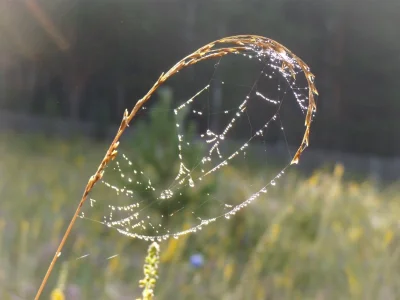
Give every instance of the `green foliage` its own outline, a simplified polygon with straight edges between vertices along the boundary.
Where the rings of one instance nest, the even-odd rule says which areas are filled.
[[[397,299],[400,294],[400,268],[398,221],[400,210],[398,185],[386,190],[380,190],[370,183],[347,182],[343,180],[343,167],[337,166],[334,172],[318,172],[306,179],[289,172],[274,189],[229,220],[223,219],[203,228],[200,232],[161,243],[159,274],[155,295],[157,299],[339,299]],[[3,158],[0,164],[0,198],[0,257],[1,299],[12,299],[16,297],[31,299],[66,226],[65,222],[71,217],[75,205],[81,194],[83,184],[97,165],[105,147],[94,144],[71,143],[42,139],[41,154],[31,152],[26,142],[24,149],[16,149],[13,145],[24,145],[16,136],[9,138],[2,136],[0,151]],[[132,240],[117,234],[104,237],[99,235],[105,227],[89,220],[79,220],[69,243],[63,252],[50,280],[47,293],[60,286],[59,277],[64,271],[64,262],[68,264],[68,278],[62,283],[64,299],[73,299],[78,294],[81,299],[117,299],[138,297],[141,293],[137,283],[143,276],[143,257],[148,245],[141,241]],[[241,201],[243,195],[229,194],[229,183],[246,188],[261,181],[261,177],[244,178],[240,169],[224,169],[220,183],[216,188],[223,200],[234,197]],[[204,266],[195,268],[187,258],[195,253],[202,253],[205,262]],[[190,218],[179,220],[173,218],[169,222],[178,221],[183,228],[191,222]],[[105,259],[112,254],[119,254],[114,259]],[[144,153],[135,152],[137,161]],[[87,258],[76,259],[85,254],[90,254]]]
[[[191,187],[187,186],[179,190],[172,199],[153,201],[160,196],[160,190],[168,190],[179,172],[182,162],[179,158],[177,124],[184,128],[185,141],[190,142],[191,146],[189,150],[182,149],[182,154],[185,166],[194,167],[199,163],[199,158],[204,156],[205,147],[194,140],[196,128],[194,123],[187,119],[188,111],[181,111],[178,115],[174,115],[172,111],[173,98],[172,91],[168,88],[163,88],[160,93],[156,103],[149,108],[147,118],[140,118],[134,125],[134,135],[127,140],[122,141],[123,152],[131,161],[131,165],[120,160],[123,171],[132,176],[132,182],[127,182],[118,175],[119,181],[118,186],[124,186],[135,192],[136,196],[145,201],[144,207],[150,205],[156,216],[164,216],[162,220],[166,224],[169,220],[169,216],[172,212],[199,202],[208,193],[212,193],[216,188],[216,183],[205,179],[201,186]],[[153,186],[157,187],[156,191],[150,190],[145,187],[136,184],[137,180],[144,182],[151,180]],[[193,178],[201,175],[197,167],[192,173]],[[202,210],[208,209],[207,205],[203,205]],[[134,173],[135,169],[139,172]]]

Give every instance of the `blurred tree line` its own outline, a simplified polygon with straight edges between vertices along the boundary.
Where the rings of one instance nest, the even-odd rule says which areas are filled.
[[[398,84],[400,75],[400,41],[398,37],[400,1],[382,0],[137,0],[90,1],[83,0],[1,0],[0,5],[0,107],[8,110],[99,122],[106,124],[119,122],[124,109],[132,107],[137,99],[144,95],[161,73],[186,54],[215,39],[234,34],[256,34],[266,36],[281,42],[308,63],[316,76],[319,92],[318,111],[312,139],[313,146],[351,152],[395,155],[400,152],[400,141],[397,137],[400,109]],[[180,87],[193,84],[193,78],[188,78],[186,83],[180,83]]]

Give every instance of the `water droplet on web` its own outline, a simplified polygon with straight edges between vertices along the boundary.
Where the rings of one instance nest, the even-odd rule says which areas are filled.
[[[287,103],[292,103],[300,108],[300,113],[307,111],[309,103],[307,88],[304,84],[293,77],[292,70],[297,78],[303,73],[302,65],[296,62],[296,58],[285,50],[284,56],[271,46],[261,47],[253,42],[243,46],[244,51],[234,50],[237,55],[231,58],[246,60],[250,64],[249,59],[256,58],[250,63],[260,65],[252,78],[259,78],[252,82],[240,82],[242,70],[237,70],[237,79],[232,71],[227,77],[221,69],[227,66],[227,61],[220,57],[215,65],[215,74],[201,83],[202,77],[196,77],[196,86],[204,85],[189,95],[184,94],[191,87],[185,86],[180,90],[169,108],[157,109],[156,103],[147,106],[142,115],[149,116],[154,115],[171,117],[171,124],[162,124],[164,135],[158,138],[153,138],[151,130],[146,131],[142,144],[147,144],[144,156],[135,148],[130,161],[125,154],[119,154],[106,170],[102,183],[113,194],[101,193],[96,203],[96,208],[93,212],[105,210],[102,223],[124,235],[149,241],[162,241],[172,237],[176,239],[181,235],[198,231],[217,220],[233,218],[236,213],[267,193],[268,181],[272,187],[281,177],[283,170],[273,177],[255,175],[257,180],[248,179],[253,173],[254,161],[258,168],[267,168],[271,158],[267,149],[272,123],[279,124],[281,139],[286,138],[285,130],[291,123],[284,123],[280,113],[281,107]],[[195,123],[193,137],[188,133],[189,123],[193,118]],[[191,224],[190,228],[176,230],[175,223]],[[167,129],[172,131],[170,141],[163,141]],[[215,105],[214,97],[220,93],[220,106]],[[151,127],[152,123],[146,120],[146,129]],[[90,207],[85,207],[85,213],[90,213]],[[107,175],[114,170],[116,176]],[[292,66],[290,71],[284,64]],[[104,204],[114,203],[110,207]],[[285,167],[291,165],[289,160]],[[193,62],[186,61],[188,66]],[[259,159],[256,152],[262,155]],[[207,67],[214,69],[212,64]]]

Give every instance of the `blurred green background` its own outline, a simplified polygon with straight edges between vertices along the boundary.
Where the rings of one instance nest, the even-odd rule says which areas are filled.
[[[224,218],[203,228],[200,232],[161,242],[160,272],[155,291],[157,299],[398,299],[400,292],[398,216],[400,212],[398,185],[379,186],[371,181],[345,181],[346,172],[340,163],[333,168],[317,171],[311,176],[300,175],[294,167],[266,194],[228,220]],[[84,185],[104,154],[107,144],[79,138],[69,140],[10,132],[1,136],[1,159],[0,266],[1,299],[31,299],[36,290],[79,199]],[[143,276],[143,264],[148,242],[127,238],[104,226],[86,219],[79,219],[45,290],[44,300],[57,287],[62,287],[66,299],[136,299],[141,293],[137,283]],[[138,135],[131,145],[140,169],[157,168],[159,177],[153,178],[157,185],[168,179],[168,170],[179,161],[170,157],[168,151],[175,141],[166,138],[162,154],[153,145],[171,133],[165,131],[168,120],[149,120],[145,134]],[[272,165],[269,169],[252,168],[252,173],[247,173],[237,166],[222,168],[215,190],[226,199],[242,201],[249,192],[254,192],[249,184],[264,181],[265,172],[274,173],[277,167]],[[182,230],[191,226],[191,213],[185,218],[171,218],[168,228]],[[205,195],[206,189],[189,196],[184,209],[189,213]],[[93,211],[89,218],[102,221],[102,211]],[[115,193],[103,197],[108,202],[115,201]],[[155,207],[154,215],[162,213],[163,207]],[[227,188],[232,183],[239,187],[233,192]],[[138,128],[147,124],[137,123]],[[166,104],[160,100],[159,107]]]

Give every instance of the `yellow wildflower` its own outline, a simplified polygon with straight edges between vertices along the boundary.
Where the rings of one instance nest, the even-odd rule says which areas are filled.
[[[273,224],[270,230],[270,241],[271,243],[275,243],[277,240],[281,231],[281,229],[280,225],[275,223],[276,224]]]
[[[52,291],[51,296],[51,300],[64,300],[65,298],[65,296],[63,290],[59,288],[56,288]]]
[[[350,268],[346,268],[345,273],[346,273],[349,289],[352,296],[356,296],[360,294],[360,286],[358,281],[355,275]]]
[[[308,180],[308,184],[312,187],[315,187],[317,185],[319,178],[319,174],[315,173],[315,174],[311,176]]]
[[[344,173],[344,166],[341,164],[336,164],[333,172],[334,177],[338,178],[338,179],[342,178],[342,177]]]
[[[234,272],[234,265],[231,263],[227,263],[224,268],[224,279],[227,281],[229,281],[231,278]]]
[[[348,232],[348,236],[351,241],[353,242],[357,242],[360,238],[362,236],[363,232],[362,228],[358,227],[351,227]]]
[[[391,231],[390,229],[386,231],[384,237],[384,246],[386,247],[390,244],[392,240],[394,235],[392,229]]]

